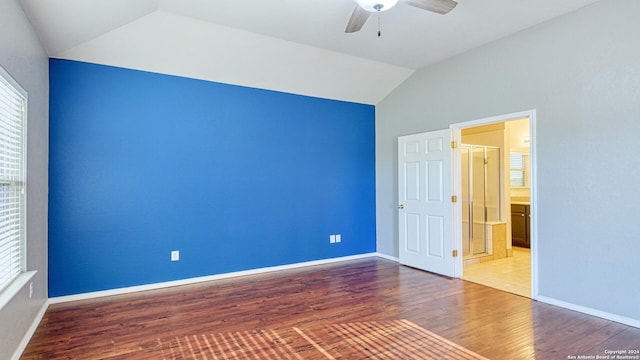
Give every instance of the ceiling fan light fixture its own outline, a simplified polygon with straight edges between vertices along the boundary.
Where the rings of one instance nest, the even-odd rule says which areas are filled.
[[[357,4],[363,9],[370,12],[378,12],[385,11],[390,9],[398,3],[398,0],[356,0]]]

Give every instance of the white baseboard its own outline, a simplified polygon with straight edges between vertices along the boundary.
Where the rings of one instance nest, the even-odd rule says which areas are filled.
[[[90,299],[108,296],[125,294],[142,291],[151,290],[210,281],[237,277],[298,268],[339,262],[377,256],[384,257],[376,253],[361,254],[336,258],[318,260],[292,264],[262,268],[207,276],[178,280],[144,285],[121,288],[78,294],[50,298],[49,301],[52,304]]]
[[[586,307],[544,296],[537,296],[537,300],[541,302],[579,312],[609,320],[638,328],[640,328],[640,320],[622,316]]]
[[[399,258],[388,255],[381,253],[377,252],[376,251],[375,256],[383,258],[391,261],[398,262],[399,262]]]
[[[19,344],[19,345],[11,359],[12,360],[19,360],[27,346],[29,342],[35,333],[45,314],[50,304],[47,299],[40,309],[33,321],[27,332]]]

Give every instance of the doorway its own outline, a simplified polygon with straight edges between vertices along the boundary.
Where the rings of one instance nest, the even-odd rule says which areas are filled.
[[[458,197],[462,192],[461,155],[458,145],[461,141],[463,131],[485,126],[503,126],[521,118],[528,121],[528,135],[521,138],[529,144],[528,166],[529,198],[528,216],[530,229],[529,239],[530,250],[525,250],[525,257],[529,261],[528,270],[530,282],[528,296],[535,300],[537,296],[537,222],[536,209],[537,188],[536,173],[535,110],[520,112],[450,125],[449,129],[409,135],[398,137],[398,218],[399,260],[401,264],[456,278],[463,278],[463,264],[462,207]],[[513,256],[511,222],[507,218],[511,211],[511,202],[515,199],[509,193],[507,184],[518,174],[517,169],[510,169],[501,185],[500,221],[484,224],[488,251],[486,260]],[[510,149],[505,149],[500,158],[501,169],[508,169],[506,161]],[[521,175],[527,170],[519,169]],[[497,287],[497,283],[487,285]]]
[[[460,229],[454,237],[457,248],[462,250],[463,256],[456,258],[456,274],[463,279],[535,299],[537,290],[536,268],[535,177],[535,110],[451,125],[455,141],[459,144],[459,151],[453,151],[453,175],[454,191],[460,194],[461,201],[454,205],[454,225]],[[490,171],[499,172],[500,176],[491,176]],[[488,149],[497,149],[492,154]]]

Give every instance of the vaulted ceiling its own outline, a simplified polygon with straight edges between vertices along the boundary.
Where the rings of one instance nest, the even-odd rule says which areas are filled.
[[[388,11],[370,17],[360,32],[345,34],[344,29],[355,5],[353,0],[25,0],[19,0],[50,57],[84,61],[306,95],[371,104],[376,104],[416,70],[598,1],[594,0],[458,0],[458,6],[447,15],[439,15],[400,3]],[[377,37],[378,23],[383,36]]]

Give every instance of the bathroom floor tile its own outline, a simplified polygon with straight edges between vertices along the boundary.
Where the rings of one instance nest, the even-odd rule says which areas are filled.
[[[530,250],[528,249],[513,247],[513,257],[472,264],[465,266],[462,279],[527,297],[531,297],[531,279]]]

